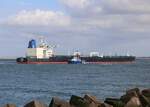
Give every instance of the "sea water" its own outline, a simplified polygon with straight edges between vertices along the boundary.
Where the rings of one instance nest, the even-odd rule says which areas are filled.
[[[98,65],[90,64],[92,65],[86,64],[81,64],[73,65],[69,64],[64,65],[60,64],[42,65],[30,65],[16,64],[16,62],[12,60],[1,60],[0,63],[0,105],[3,105],[7,103],[16,103],[19,107],[24,105],[32,100],[38,100],[42,101],[47,104],[50,104],[51,98],[56,96],[62,99],[68,100],[73,95],[77,95],[82,96],[85,94],[90,94],[94,95],[99,99],[103,100],[108,97],[119,97],[124,94],[126,90],[137,87],[141,89],[146,88],[150,88],[150,60],[146,60],[140,59],[142,60],[137,60],[133,63],[125,64],[110,64]]]

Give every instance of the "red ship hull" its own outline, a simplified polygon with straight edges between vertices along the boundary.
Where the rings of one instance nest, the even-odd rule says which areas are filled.
[[[19,64],[68,64],[68,62],[33,62],[27,61],[29,62],[16,62]],[[128,64],[133,63],[135,62],[127,61],[125,62],[87,62],[82,64]]]

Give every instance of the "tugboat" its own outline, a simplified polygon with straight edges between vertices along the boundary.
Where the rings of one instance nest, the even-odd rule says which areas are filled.
[[[70,61],[69,59],[68,64],[82,64],[82,61],[80,57],[80,53],[79,52],[75,52],[74,55],[74,56]]]
[[[28,46],[26,54],[26,57],[20,57],[16,59],[16,62],[19,64],[86,64],[110,64],[115,63],[113,64],[124,63],[130,63],[134,61],[135,61],[135,56],[128,55],[124,56],[108,56],[100,55],[99,52],[91,52],[90,55],[86,56],[85,55],[81,55],[81,53],[77,51],[72,55],[55,55],[53,51],[53,49],[57,46],[48,45],[43,38],[42,40],[41,38],[41,42],[37,46],[36,40],[32,39],[31,41],[30,39]]]

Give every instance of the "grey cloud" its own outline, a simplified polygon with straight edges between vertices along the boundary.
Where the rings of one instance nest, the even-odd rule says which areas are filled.
[[[85,15],[85,14],[89,14],[90,15],[96,13],[114,14],[149,14],[150,12],[150,1],[148,0],[59,0],[65,5],[63,6],[67,6],[65,7],[70,9],[68,9],[69,11],[72,15],[76,14],[77,15],[81,15],[81,13]],[[74,2],[74,6],[73,4]]]
[[[79,0],[60,0],[64,5],[67,9],[65,10],[72,16],[73,22],[73,24],[75,20],[77,24],[78,22],[78,25],[88,29],[89,28],[98,28],[114,29],[125,32],[125,31],[134,32],[149,32],[150,22],[149,20],[150,16],[149,17],[150,11],[150,1],[146,0],[122,0]],[[75,3],[74,5],[72,4]]]

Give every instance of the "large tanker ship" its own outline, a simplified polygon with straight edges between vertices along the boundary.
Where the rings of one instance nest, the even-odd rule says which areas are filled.
[[[92,52],[88,55],[81,55],[81,53],[77,51],[72,55],[55,55],[53,51],[53,50],[55,46],[48,45],[44,40],[41,40],[40,44],[37,47],[36,40],[32,39],[31,41],[30,39],[28,46],[26,54],[26,57],[20,57],[16,59],[17,63],[20,64],[103,64],[120,63],[129,63],[134,61],[135,60],[135,56],[128,55],[124,56],[108,56],[100,55],[99,52]]]

